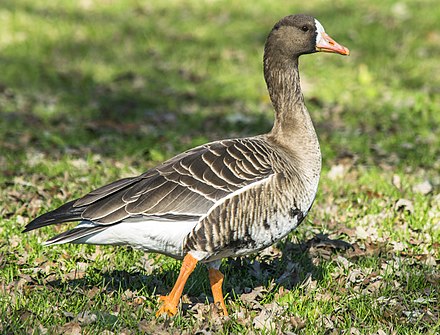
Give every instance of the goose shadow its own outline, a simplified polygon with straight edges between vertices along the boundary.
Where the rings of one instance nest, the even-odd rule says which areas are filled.
[[[271,302],[277,292],[294,290],[306,284],[310,280],[319,282],[325,277],[327,254],[350,249],[352,245],[341,240],[331,240],[325,235],[319,234],[311,239],[297,243],[289,241],[279,242],[276,246],[266,249],[261,253],[248,256],[224,260],[220,269],[225,276],[223,289],[226,301],[230,300],[238,302],[243,294],[251,293],[254,289],[263,294],[256,294],[266,302]],[[63,281],[59,279],[47,282],[47,285],[57,290],[69,290],[78,291],[85,294],[93,289],[106,294],[129,294],[129,299],[141,296],[165,295],[169,293],[179,274],[180,261],[166,262],[166,266],[151,266],[151,271],[144,271],[110,270],[100,271],[94,280],[86,277]],[[186,300],[182,307],[183,312],[189,309],[196,303],[213,302],[208,279],[208,272],[206,266],[198,266],[188,280],[184,292]],[[319,258],[319,263],[315,260]]]

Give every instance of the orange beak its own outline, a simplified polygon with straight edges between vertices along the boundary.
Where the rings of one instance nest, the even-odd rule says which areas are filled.
[[[329,35],[324,32],[322,32],[320,37],[316,46],[316,50],[322,52],[337,53],[343,55],[349,55],[350,52],[349,49],[341,45],[332,39]]]

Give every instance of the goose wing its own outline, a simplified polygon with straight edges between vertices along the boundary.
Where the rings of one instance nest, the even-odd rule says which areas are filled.
[[[51,212],[42,215],[28,224],[24,230],[27,231],[53,224],[72,221],[87,220],[100,225],[109,225],[129,219],[134,219],[138,217],[161,217],[165,219],[179,220],[197,220],[208,212],[215,202],[225,197],[229,194],[241,188],[265,178],[273,173],[270,158],[270,152],[261,137],[226,140],[209,143],[190,150],[176,156],[156,167],[137,177],[122,179],[97,189],[81,198],[70,202]]]

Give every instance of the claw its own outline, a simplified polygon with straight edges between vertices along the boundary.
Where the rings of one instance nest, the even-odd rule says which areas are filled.
[[[162,303],[162,304],[159,309],[156,313],[156,317],[160,317],[161,315],[166,314],[169,316],[173,316],[177,314],[177,305],[175,305],[172,301],[169,296],[160,296],[159,299]]]

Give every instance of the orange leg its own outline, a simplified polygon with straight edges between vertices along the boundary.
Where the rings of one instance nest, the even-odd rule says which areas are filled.
[[[169,295],[165,296],[160,296],[159,300],[162,301],[162,305],[156,314],[156,317],[158,317],[164,313],[166,313],[170,316],[176,315],[177,311],[177,307],[185,285],[188,278],[195,268],[198,261],[194,257],[188,254],[184,257],[179,276],[172,290]]]
[[[215,304],[219,303],[224,315],[227,316],[228,314],[224,300],[222,291],[222,287],[224,275],[218,270],[213,268],[209,268],[209,277],[212,291]]]

